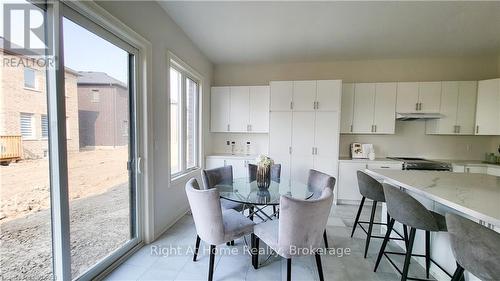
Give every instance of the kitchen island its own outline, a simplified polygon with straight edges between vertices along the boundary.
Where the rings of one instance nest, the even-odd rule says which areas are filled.
[[[402,188],[429,209],[444,215],[448,213],[454,213],[465,217],[493,229],[498,232],[500,228],[500,177],[483,174],[456,173],[437,171],[416,171],[394,170],[368,169],[364,171],[386,183]],[[449,239],[446,233],[432,233],[431,238],[431,256],[449,272],[453,272],[455,268],[455,261],[449,243]],[[417,231],[417,237],[415,241],[414,253],[424,253],[424,236],[422,231]],[[431,273],[439,280],[450,280],[445,274],[435,266],[431,266]],[[385,218],[386,209],[384,204],[381,217]],[[468,280],[477,280],[474,276],[467,274]],[[419,263],[423,265],[423,259],[416,258]],[[396,225],[397,229],[401,229],[402,225]],[[405,244],[399,243],[403,249]]]

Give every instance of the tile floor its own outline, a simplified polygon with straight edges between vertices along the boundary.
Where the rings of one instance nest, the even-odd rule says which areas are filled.
[[[207,251],[204,255],[201,248],[197,263],[192,261],[192,254],[189,250],[194,244],[196,236],[194,224],[191,215],[185,215],[171,228],[153,243],[145,246],[105,278],[105,280],[206,280],[208,272],[208,245],[200,244]],[[377,272],[373,272],[376,257],[381,244],[381,239],[372,239],[367,258],[363,258],[365,235],[362,230],[358,227],[353,238],[349,238],[357,208],[357,206],[338,205],[333,207],[327,226],[327,230],[330,247],[346,251],[343,256],[335,255],[323,255],[322,260],[325,280],[347,280],[358,281],[379,280],[384,281],[399,280],[399,276],[386,259],[383,259]],[[278,257],[272,257],[266,260],[266,256],[259,256],[260,266],[256,271],[251,265],[250,255],[244,250],[245,243],[244,239],[235,240],[236,245],[231,247],[224,245],[217,247],[223,252],[216,256],[214,280],[273,280],[286,280],[286,261]],[[292,280],[318,280],[316,265],[313,257],[307,256],[292,259]],[[415,274],[422,276],[423,268],[415,262],[411,262],[410,275]],[[365,207],[362,216],[362,220],[367,220],[371,208]],[[403,258],[395,256],[394,260],[402,265]],[[400,249],[396,246],[391,246],[391,250]],[[374,226],[374,231],[380,231],[378,227]],[[227,253],[232,250],[235,254]],[[262,249],[266,245],[261,243]]]

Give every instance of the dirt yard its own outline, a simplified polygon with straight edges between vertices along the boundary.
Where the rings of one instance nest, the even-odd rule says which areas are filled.
[[[73,277],[77,276],[129,239],[130,230],[128,174],[126,164],[128,157],[126,148],[114,150],[100,150],[71,153],[68,158],[70,210],[70,227],[72,266]],[[0,181],[1,185],[0,196],[1,211],[0,218],[0,280],[51,280],[51,242],[48,159],[24,161],[6,166],[0,166]]]

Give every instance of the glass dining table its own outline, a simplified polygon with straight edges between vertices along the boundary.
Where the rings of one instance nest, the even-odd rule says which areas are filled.
[[[220,184],[215,186],[219,191],[220,197],[231,201],[244,204],[250,211],[249,217],[253,218],[254,214],[263,220],[273,219],[276,215],[276,206],[279,205],[281,196],[286,195],[293,198],[305,200],[313,197],[314,192],[309,189],[307,184],[300,182],[282,178],[279,182],[272,180],[268,189],[260,189],[257,185],[257,181],[251,181],[247,178],[234,178],[232,184]],[[267,214],[263,209],[268,206],[273,206],[274,211],[272,215]]]

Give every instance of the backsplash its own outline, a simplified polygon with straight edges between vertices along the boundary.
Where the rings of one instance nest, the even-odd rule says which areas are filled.
[[[340,157],[349,157],[349,145],[353,142],[370,143],[374,144],[376,157],[398,156],[421,157],[432,159],[484,160],[486,152],[494,152],[498,153],[496,149],[500,143],[500,137],[496,136],[459,136],[425,135],[425,122],[421,121],[396,121],[396,135],[341,135],[340,140]]]
[[[236,133],[211,133],[212,141],[212,148],[211,152],[206,152],[207,155],[211,154],[224,153],[231,153],[231,145],[226,144],[227,141],[235,141],[235,154],[246,154],[246,142],[249,141],[250,142],[251,150],[250,154],[268,154],[268,134],[258,134]]]

